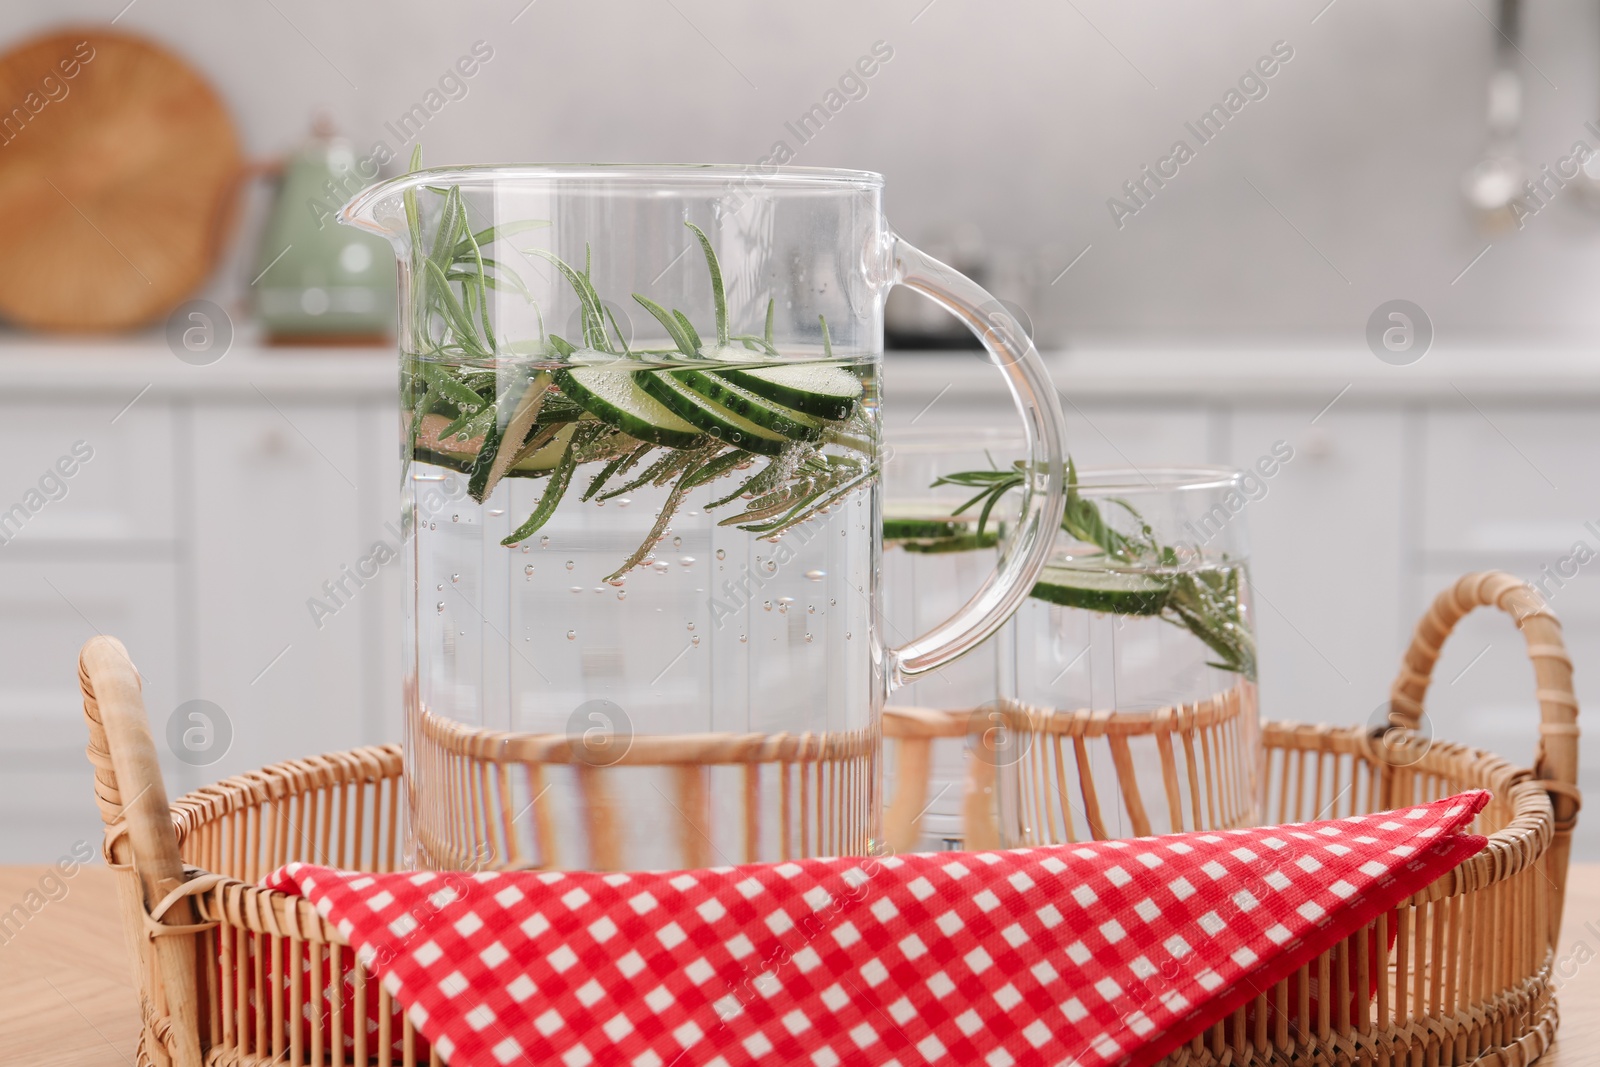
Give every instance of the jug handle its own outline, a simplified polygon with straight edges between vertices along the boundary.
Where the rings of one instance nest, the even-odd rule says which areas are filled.
[[[894,688],[938,668],[980,644],[1002,626],[1029,595],[1052,550],[1065,505],[1063,459],[1066,427],[1055,388],[1031,339],[1001,302],[964,274],[931,257],[891,231],[889,238],[893,282],[923,294],[956,316],[980,339],[992,363],[1005,375],[1007,386],[1023,423],[1028,468],[1035,476],[1025,479],[1016,536],[1003,545],[995,568],[976,593],[955,615],[900,647],[887,649],[887,681]]]

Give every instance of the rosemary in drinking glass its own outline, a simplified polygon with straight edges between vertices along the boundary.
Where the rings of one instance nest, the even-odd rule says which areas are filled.
[[[1184,567],[1177,548],[1157,542],[1150,524],[1125,500],[1110,497],[1106,502],[1132,518],[1133,533],[1123,533],[1107,521],[1098,503],[1081,495],[1075,464],[1067,458],[1067,492],[1061,528],[1070,538],[1099,549],[1098,567],[1051,566],[1032,592],[1036,598],[1089,610],[1156,616],[1193,634],[1216,658],[1209,665],[1256,680],[1256,652],[1254,638],[1242,615],[1239,586],[1241,571],[1236,565],[1197,569]],[[1021,488],[1028,473],[1020,460],[1012,468],[959,472],[939,478],[933,486],[953,485],[979,490],[952,513],[958,516],[978,507],[977,534],[981,537],[995,507],[1008,492]]]

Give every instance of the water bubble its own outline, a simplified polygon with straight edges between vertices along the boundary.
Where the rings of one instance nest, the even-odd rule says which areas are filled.
[[[583,587],[575,585],[570,587],[570,591],[575,594],[581,594],[583,591]]]
[[[620,587],[624,585],[626,580],[626,575],[620,575],[606,580],[608,584],[614,587]]]
[[[683,540],[681,536],[674,536],[672,540],[673,547],[682,547],[682,540]]]
[[[540,536],[540,548],[548,548],[551,539],[548,535]]]
[[[850,640],[852,636],[851,632],[847,631],[846,630],[845,637],[846,640]]]
[[[813,615],[816,613],[816,609],[815,605],[808,605],[807,609],[807,613]]]
[[[631,498],[623,497],[617,500],[617,505],[620,507],[627,507],[632,503]]]
[[[813,639],[813,635],[808,632],[804,634],[804,639],[806,643],[812,643]]]
[[[574,641],[577,635],[575,630],[569,630],[566,632],[566,636],[569,641]]]
[[[535,568],[533,564],[525,565],[524,571],[525,575],[532,576],[535,572]]]
[[[809,580],[815,582],[821,582],[826,576],[826,571],[819,569],[805,571],[804,577]]]
[[[570,559],[565,562],[565,567],[568,571],[572,571],[575,567],[575,561]]]
[[[595,501],[595,507],[601,507],[605,506],[606,501],[604,499],[600,499]]]
[[[696,561],[695,557],[689,556],[683,556],[677,561],[685,568],[690,568]]]
[[[772,603],[769,599],[769,601],[764,601],[762,606],[764,611],[770,612],[772,609]]]
[[[437,524],[431,521],[428,526],[429,530],[433,531],[437,529]]]
[[[743,634],[739,634],[739,643],[747,643],[747,635]]]
[[[442,614],[445,610],[445,604],[443,601],[439,601],[436,605],[437,612]]]
[[[531,546],[524,544],[521,547],[521,552],[525,554],[529,553],[531,550]]]
[[[776,573],[778,569],[778,563],[774,560],[769,560],[764,563],[764,568],[769,574]]]
[[[454,573],[450,576],[450,580],[452,584],[458,584],[460,580],[460,573]]]
[[[505,513],[504,509],[492,509],[487,513],[492,517],[497,517]]]
[[[627,590],[619,590],[617,593],[617,599],[620,601],[625,600],[627,596]]]
[[[695,646],[699,645],[701,639],[699,635],[695,635],[691,637],[691,645]]]
[[[670,570],[670,565],[664,561],[657,561],[651,565],[657,573],[664,574]]]
[[[597,594],[603,594],[606,590],[604,586],[598,585],[594,587],[594,592]]]
[[[829,606],[836,606],[836,599],[830,597],[829,602]]]
[[[459,522],[460,518],[459,514],[453,514],[451,521],[454,522]]]
[[[437,584],[436,589],[439,591],[443,591],[445,587],[442,582]]]
[[[726,553],[725,549],[718,548],[715,553],[717,560],[722,560],[726,558]]]

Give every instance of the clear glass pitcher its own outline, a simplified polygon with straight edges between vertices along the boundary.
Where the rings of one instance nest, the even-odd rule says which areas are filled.
[[[1061,413],[1037,352],[1003,306],[973,282],[908,245],[883,220],[880,175],[854,171],[610,165],[480,167],[419,171],[369,188],[344,208],[343,221],[389,238],[398,253],[407,587],[407,776],[411,862],[428,867],[687,867],[869,850],[879,838],[881,710],[889,690],[945,664],[993,633],[1027,595],[1047,557],[1062,508]],[[1014,536],[973,598],[924,634],[895,645],[880,627],[879,387],[884,296],[901,283],[949,308],[979,335],[1018,406],[1029,467]]]

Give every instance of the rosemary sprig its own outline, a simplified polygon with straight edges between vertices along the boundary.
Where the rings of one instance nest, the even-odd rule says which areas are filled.
[[[415,255],[413,317],[409,323],[403,393],[410,419],[413,460],[465,473],[471,497],[483,504],[505,477],[548,479],[533,512],[501,543],[511,546],[533,535],[555,515],[580,466],[602,463],[578,499],[604,502],[648,485],[673,487],[642,545],[607,580],[615,580],[648,557],[690,491],[747,469],[764,457],[768,462],[731,492],[704,506],[709,513],[744,498],[740,511],[722,522],[770,538],[806,521],[876,478],[876,427],[863,405],[856,404],[840,419],[827,421],[817,442],[798,442],[768,458],[712,439],[676,449],[641,441],[592,414],[562,391],[559,369],[581,348],[615,356],[625,371],[627,361],[662,356],[704,361],[737,342],[745,350],[779,358],[774,332],[775,302],[769,299],[762,335],[732,333],[723,275],[708,234],[686,221],[701,248],[711,284],[714,334],[707,345],[689,315],[633,293],[633,299],[661,325],[673,348],[660,352],[634,350],[592,282],[592,258],[587,249],[582,271],[543,248],[517,250],[551,263],[579,299],[581,328],[579,345],[545,331],[543,315],[529,288],[493,246],[549,224],[542,220],[517,220],[474,229],[459,187],[407,189],[402,199]],[[493,321],[490,290],[517,294],[531,305],[540,326],[537,340],[507,339]],[[425,246],[419,192],[439,198],[435,229]],[[555,447],[567,432],[556,463],[521,469],[533,454]],[[825,359],[834,355],[827,321],[820,320]],[[829,455],[818,450],[831,445],[855,455]],[[412,155],[411,170],[420,168],[419,150]]]
[[[1175,548],[1157,542],[1151,527],[1130,503],[1113,497],[1107,500],[1131,516],[1137,526],[1136,534],[1123,534],[1106,521],[1098,503],[1081,495],[1075,465],[1069,456],[1067,463],[1067,492],[1061,528],[1075,540],[1098,547],[1108,559],[1166,584],[1162,619],[1188,630],[1218,657],[1209,665],[1256,680],[1255,641],[1241,614],[1238,567],[1193,571],[1179,569],[1179,556]],[[980,540],[992,511],[1006,494],[1023,486],[1029,472],[1020,460],[1012,468],[959,472],[938,478],[933,484],[979,488],[979,492],[953,511],[958,516],[980,505],[977,530]]]

